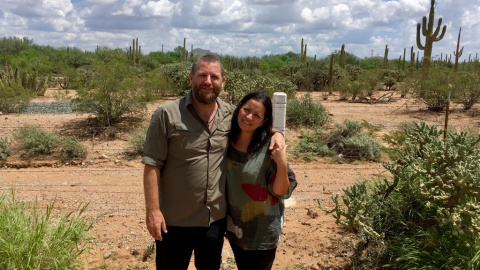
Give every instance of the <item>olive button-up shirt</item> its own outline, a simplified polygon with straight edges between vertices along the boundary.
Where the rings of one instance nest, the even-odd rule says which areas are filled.
[[[226,168],[225,163],[233,106],[217,98],[218,108],[211,131],[194,109],[192,101],[192,90],[187,96],[159,107],[154,113],[151,119],[143,155],[142,163],[155,166],[160,170],[159,192],[160,208],[168,225],[173,226],[193,227],[197,226],[208,227],[212,222],[226,217],[226,200],[225,196]]]

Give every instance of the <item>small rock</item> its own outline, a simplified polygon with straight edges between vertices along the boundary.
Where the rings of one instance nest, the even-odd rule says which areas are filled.
[[[140,252],[138,250],[134,249],[132,250],[131,250],[130,254],[134,256],[136,256],[140,254]]]
[[[313,219],[318,217],[318,213],[310,209],[308,209],[307,214],[309,217],[313,218]]]
[[[101,155],[97,158],[102,159],[108,159],[108,156],[104,154]]]
[[[103,256],[104,259],[107,259],[112,256],[112,252],[106,252]]]

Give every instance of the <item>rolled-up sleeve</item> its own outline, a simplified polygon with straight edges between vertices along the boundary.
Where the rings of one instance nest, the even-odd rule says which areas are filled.
[[[143,152],[142,163],[147,165],[151,165],[161,169],[163,166],[168,154],[168,119],[164,110],[160,106],[154,113],[151,118],[146,137],[146,140]]]

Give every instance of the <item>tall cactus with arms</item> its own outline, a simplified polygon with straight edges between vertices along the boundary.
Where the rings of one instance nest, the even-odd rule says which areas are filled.
[[[438,18],[438,25],[434,31],[434,22],[435,0],[431,0],[431,4],[430,11],[428,19],[428,25],[427,22],[427,18],[425,15],[423,18],[422,24],[418,22],[417,27],[416,42],[419,49],[424,51],[423,63],[423,67],[424,75],[428,77],[428,71],[430,66],[431,58],[433,43],[439,41],[444,37],[446,30],[447,26],[445,24],[440,35],[439,35],[441,27],[442,22],[442,18]],[[425,37],[425,45],[422,45],[420,37],[421,32]]]

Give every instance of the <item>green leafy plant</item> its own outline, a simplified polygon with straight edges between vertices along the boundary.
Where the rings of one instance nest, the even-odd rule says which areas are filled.
[[[10,142],[8,138],[4,137],[0,137],[0,160],[5,160],[10,154]]]
[[[0,79],[0,111],[3,113],[10,113],[15,112],[16,108],[21,104],[29,101],[31,97],[31,93],[29,89],[23,87],[20,81],[12,79],[4,78],[6,79]]]
[[[331,121],[327,111],[324,106],[319,103],[314,101],[310,94],[306,94],[298,99],[292,100],[287,104],[286,120],[289,125],[296,126],[301,126],[311,128],[315,128],[320,127],[326,124]]]
[[[32,157],[38,155],[48,155],[53,154],[54,150],[58,147],[60,143],[60,139],[56,136],[41,129],[33,126],[25,126],[20,128],[14,132],[14,138],[19,144],[21,150],[25,151],[27,157]]]
[[[31,126],[24,126],[14,132],[14,139],[18,142],[20,149],[24,151],[27,158],[32,158],[39,155],[52,155],[57,156],[63,160],[67,160],[86,157],[88,151],[86,147],[79,143],[77,139],[73,137],[62,137],[45,131],[37,127]]]
[[[332,209],[325,209],[319,200],[319,206],[327,212],[333,214],[337,222],[357,234],[360,240],[356,253],[360,256],[369,248],[369,243],[379,243],[383,248],[376,247],[379,253],[375,257],[380,258],[382,268],[403,269],[476,269],[480,264],[480,243],[479,239],[480,225],[480,173],[477,168],[480,164],[480,152],[476,146],[480,140],[479,136],[472,137],[464,133],[450,133],[443,139],[443,132],[434,126],[429,126],[423,123],[404,126],[405,141],[403,136],[397,137],[403,141],[391,143],[399,146],[396,160],[384,165],[391,175],[368,180],[363,180],[344,190],[341,203],[338,195],[331,196],[336,206]]]
[[[74,159],[85,158],[87,155],[88,151],[86,147],[79,142],[76,138],[72,137],[63,137],[61,138],[60,139],[60,143],[58,147],[59,149],[58,148],[59,155],[62,160],[70,160]]]
[[[372,138],[369,134],[362,132],[364,128],[360,122],[350,120],[346,119],[342,125],[336,124],[332,130],[325,132],[322,128],[316,131],[310,130],[301,131],[301,139],[296,145],[294,153],[296,157],[300,157],[307,161],[312,161],[315,156],[326,157],[331,157],[336,156],[344,160],[368,160],[375,161],[380,159],[382,147],[379,142]]]
[[[84,205],[77,210],[65,214],[54,210],[55,202],[50,203],[44,211],[37,203],[25,203],[18,200],[14,192],[0,194],[0,258],[0,269],[83,269],[83,264],[79,257],[88,248],[88,241],[91,237],[88,232],[93,223],[83,215],[88,205]]]
[[[140,87],[140,80],[135,73],[133,68],[121,63],[114,62],[112,63],[97,63],[93,66],[94,72],[91,74],[92,78],[86,85],[77,91],[78,97],[73,101],[78,104],[76,111],[83,113],[93,113],[99,125],[108,127],[121,122],[124,116],[139,114],[144,111],[146,102],[145,94]]]
[[[129,140],[129,143],[134,153],[139,154],[143,154],[143,150],[146,142],[146,137],[148,128],[142,128],[141,130],[133,134]]]

